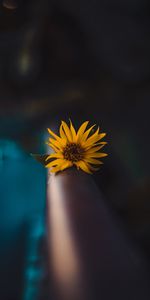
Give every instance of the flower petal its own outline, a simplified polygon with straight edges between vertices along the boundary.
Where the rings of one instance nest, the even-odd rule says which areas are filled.
[[[60,151],[60,149],[59,149],[51,143],[46,143],[56,152]]]
[[[72,142],[72,134],[67,124],[63,121],[62,122],[63,129],[64,131],[68,141],[71,142]]]
[[[62,171],[67,168],[73,166],[73,163],[70,161],[65,161],[67,162],[63,164],[61,168],[61,172]]]
[[[77,136],[74,126],[72,124],[71,119],[70,122],[70,130],[72,134],[72,140],[75,144],[77,140]]]
[[[90,154],[91,158],[99,158],[107,156],[109,154],[104,153],[100,153],[96,152],[97,153],[92,153]],[[87,158],[88,158],[88,154],[87,156],[84,157]]]
[[[63,146],[57,141],[51,138],[49,139],[51,143],[52,144],[60,150],[64,149],[63,148]]]
[[[99,141],[95,143],[94,142],[94,147],[102,145],[104,146],[108,144],[107,142],[103,142]]]
[[[62,159],[63,158],[63,154],[60,152],[56,152],[58,153],[53,153],[49,155],[46,159],[47,160],[51,159],[52,158],[61,158]]]
[[[59,165],[57,166],[52,168],[51,171],[52,173],[56,173],[60,171],[62,171],[67,168],[72,166],[73,164],[71,162],[67,161],[66,162],[64,161],[65,162],[61,165]]]
[[[99,126],[94,134],[93,134],[86,140],[85,145],[86,146],[87,146],[92,143],[95,142],[95,141],[97,138],[99,134]]]
[[[77,133],[77,141],[83,140],[82,139],[82,137],[89,122],[90,121],[85,121],[80,127]]]
[[[90,137],[88,138],[84,145],[86,147],[88,147],[92,145],[94,146],[95,142],[96,143],[106,135],[106,133],[98,134],[99,127],[98,130],[94,133],[96,134],[94,134]]]
[[[51,174],[52,173],[56,173],[60,171],[61,171],[61,167],[60,166],[56,166],[50,169]]]
[[[89,168],[88,167],[88,163],[85,163],[85,162],[81,160],[82,161],[75,162],[75,165],[79,168],[83,170],[83,171],[87,173],[92,174]]]
[[[56,140],[58,138],[59,140],[59,136],[58,136],[49,128],[47,128],[47,129],[51,136],[52,135]]]
[[[99,136],[99,140],[106,136],[106,133],[100,133]]]
[[[85,158],[84,161],[85,161],[92,164],[99,165],[104,163],[99,160],[89,157]]]
[[[62,146],[65,146],[66,144],[65,140],[60,137],[56,134],[49,128],[47,128],[47,129],[51,136],[52,135],[55,139],[55,140],[59,142]]]
[[[100,145],[100,146],[89,148],[90,149],[86,151],[86,154],[89,154],[94,153],[98,151],[106,145]]]
[[[64,162],[66,160],[62,159],[56,159],[52,161],[46,165],[46,168],[50,168],[54,166],[61,166]]]
[[[86,141],[87,138],[91,131],[96,125],[91,126],[87,131],[86,130],[82,137],[82,142]]]
[[[49,154],[45,160],[46,161],[50,159],[50,158]]]
[[[61,138],[65,140],[66,142],[67,138],[65,134],[63,129],[63,125],[61,123],[60,128],[60,130],[59,128]]]

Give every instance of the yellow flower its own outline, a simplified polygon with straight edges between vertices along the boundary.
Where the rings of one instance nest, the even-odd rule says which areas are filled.
[[[79,168],[88,173],[93,173],[91,172],[100,169],[93,166],[98,165],[103,164],[99,159],[108,155],[105,153],[99,152],[100,148],[101,150],[106,143],[100,140],[107,134],[103,133],[100,133],[99,127],[93,134],[92,131],[95,125],[91,126],[90,128],[86,130],[87,126],[89,122],[87,121],[83,123],[77,131],[77,133],[70,120],[70,128],[63,120],[59,129],[60,136],[56,135],[53,131],[48,128],[48,131],[53,138],[49,137],[47,144],[56,152],[47,156],[46,160],[48,161],[46,167],[49,168],[51,172],[55,173],[63,170],[74,165],[79,169]],[[49,162],[52,158],[53,160]]]

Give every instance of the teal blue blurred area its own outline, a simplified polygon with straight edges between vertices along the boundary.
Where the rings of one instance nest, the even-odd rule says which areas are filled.
[[[44,244],[43,238],[45,235],[44,218],[38,214],[33,217],[32,216],[30,221],[29,222],[28,233],[27,244],[26,242],[27,249],[25,257],[24,276],[24,281],[22,293],[22,300],[35,300],[39,299],[39,294],[41,294],[41,288],[43,280],[45,276],[45,272],[43,256],[43,242]]]
[[[42,270],[40,270],[40,265],[41,255],[39,252],[40,243],[44,235],[44,222],[46,174],[43,166],[38,163],[16,143],[10,140],[0,140],[0,299],[8,300],[19,299],[29,300],[37,299],[36,292],[37,286],[36,284],[42,275]],[[33,281],[35,287],[31,287]]]

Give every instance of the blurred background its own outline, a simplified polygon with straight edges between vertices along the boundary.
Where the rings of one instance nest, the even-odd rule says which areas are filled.
[[[44,228],[45,188],[46,178],[45,169],[31,158],[30,153],[46,153],[44,144],[47,126],[57,127],[61,119],[67,120],[71,118],[76,127],[85,120],[99,124],[107,136],[108,145],[106,150],[109,155],[99,172],[94,175],[96,181],[108,203],[118,215],[130,237],[138,246],[143,253],[149,265],[150,259],[150,161],[149,157],[150,149],[149,135],[150,81],[150,4],[148,0],[78,0],[74,1],[64,0],[49,1],[45,0],[0,0],[0,179],[0,299],[6,300],[21,299],[25,300],[36,299],[40,289],[47,296],[46,274],[44,270],[43,250]]]

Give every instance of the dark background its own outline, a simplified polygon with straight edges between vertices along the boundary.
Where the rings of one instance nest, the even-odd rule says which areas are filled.
[[[70,116],[76,127],[86,119],[101,126],[103,131],[107,132],[108,145],[106,150],[109,155],[99,173],[94,175],[96,181],[103,193],[106,200],[118,215],[130,237],[142,251],[149,265],[150,257],[150,161],[149,157],[150,149],[149,133],[150,83],[150,4],[148,0],[87,0],[74,1],[66,0],[53,1],[43,0],[15,0],[0,1],[0,171],[1,175],[0,188],[1,206],[0,210],[1,266],[1,281],[0,298],[5,300],[22,299],[36,299],[36,292],[29,288],[29,295],[24,295],[23,286],[30,285],[27,280],[34,277],[33,271],[29,270],[30,276],[25,275],[26,257],[30,257],[30,233],[35,228],[40,228],[38,233],[34,234],[36,240],[34,249],[39,263],[38,245],[42,230],[42,214],[45,198],[45,169],[32,160],[30,153],[44,153],[44,142],[47,126],[57,127],[61,119],[68,121]],[[44,275],[39,275],[37,282]]]

